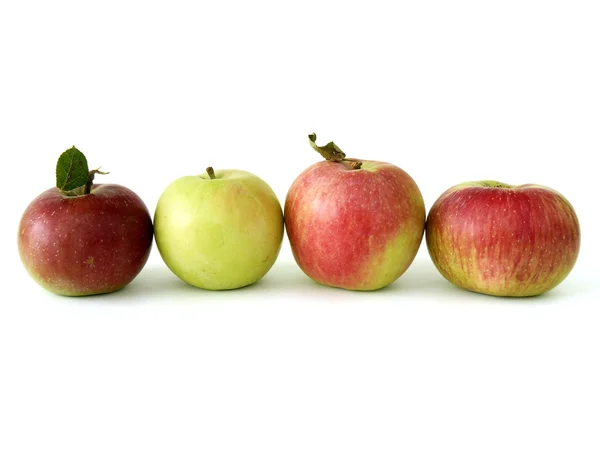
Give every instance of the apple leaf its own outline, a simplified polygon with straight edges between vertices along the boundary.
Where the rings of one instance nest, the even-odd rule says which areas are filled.
[[[56,187],[62,191],[67,192],[85,186],[88,181],[88,166],[86,156],[74,146],[61,154],[58,160],[56,168]]]
[[[318,146],[316,143],[316,139],[317,137],[315,133],[313,133],[308,136],[310,145],[322,156],[329,161],[341,161],[345,159],[346,155],[333,141],[328,143],[324,146]]]

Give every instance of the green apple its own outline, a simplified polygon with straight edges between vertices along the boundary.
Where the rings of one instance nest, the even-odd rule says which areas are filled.
[[[253,174],[239,170],[214,170],[209,167],[206,174],[179,178],[168,186],[159,199],[155,212],[154,227],[156,243],[163,260],[172,272],[187,283],[200,288],[212,290],[235,289],[255,283],[267,273],[277,259],[283,238],[283,215],[281,206],[274,192],[265,181]]]

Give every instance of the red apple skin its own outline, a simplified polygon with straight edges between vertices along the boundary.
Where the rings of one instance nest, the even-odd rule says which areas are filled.
[[[18,237],[18,247],[22,262],[32,278],[46,289],[54,293],[69,296],[80,296],[113,292],[123,287],[133,280],[146,263],[150,252],[153,236],[152,220],[144,203],[134,192],[123,186],[112,184],[95,184],[88,195],[66,197],[56,188],[48,189],[31,202],[25,211],[20,222]]]
[[[576,214],[572,206],[561,194],[547,187],[536,185],[513,186],[491,181],[463,183],[446,191],[433,205],[428,216],[426,230],[426,241],[430,255],[436,267],[447,280],[459,287],[476,292],[498,296],[522,297],[539,295],[555,287],[565,279],[575,264],[580,246],[580,229]]]
[[[386,286],[401,276],[413,261],[423,237],[425,221],[425,210],[422,196],[414,180],[403,170],[391,164],[364,160],[361,169],[353,170],[347,162],[322,161],[309,167],[294,181],[287,194],[284,211],[285,224],[294,257],[300,268],[312,279],[324,285],[352,290],[374,290]]]

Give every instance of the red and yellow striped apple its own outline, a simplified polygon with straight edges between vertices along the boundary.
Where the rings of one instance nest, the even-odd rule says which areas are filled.
[[[428,215],[426,230],[426,241],[430,255],[436,267],[445,278],[456,286],[472,291],[491,295],[522,297],[541,294],[555,287],[565,279],[575,264],[580,246],[580,231],[577,216],[572,206],[561,194],[547,187],[530,184],[514,186],[494,181],[464,182],[445,191],[432,207]]]
[[[323,154],[325,147],[318,148],[321,154],[330,160],[317,163],[305,170],[292,184],[286,198],[284,213],[286,228],[294,258],[300,267],[311,279],[325,285],[353,290],[374,290],[384,287],[399,278],[411,264],[417,252],[423,237],[425,221],[425,210],[422,196],[414,180],[399,167],[383,162],[349,159],[335,146],[341,156],[334,160],[331,152]],[[316,136],[311,134],[310,139],[313,144]],[[329,143],[329,150],[333,150],[334,143]]]

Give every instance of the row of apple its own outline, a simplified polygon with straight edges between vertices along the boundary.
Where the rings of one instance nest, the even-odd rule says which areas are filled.
[[[348,158],[333,142],[318,147],[315,134],[309,136],[309,144],[326,159],[304,170],[289,188],[283,210],[269,184],[253,174],[238,170],[208,170],[205,174],[180,178],[166,188],[156,206],[154,222],[140,197],[122,185],[92,183],[99,170],[89,170],[85,156],[74,147],[61,154],[56,167],[56,185],[32,201],[21,218],[18,239],[20,257],[29,274],[44,288],[58,294],[74,296],[113,292],[129,284],[143,268],[149,255],[154,235],[162,259],[173,273],[191,285],[210,290],[236,289],[257,282],[271,269],[279,254],[285,227],[295,260],[307,276],[324,285],[353,290],[377,290],[397,280],[411,264],[425,235],[430,256],[440,273],[453,284],[472,291],[501,296],[532,296],[548,291],[564,280],[575,264],[580,246],[580,231],[577,217],[571,204],[557,191],[538,185],[512,186],[493,181],[462,183],[445,191],[431,207],[427,219],[423,199],[416,182],[401,168],[388,163]]]

